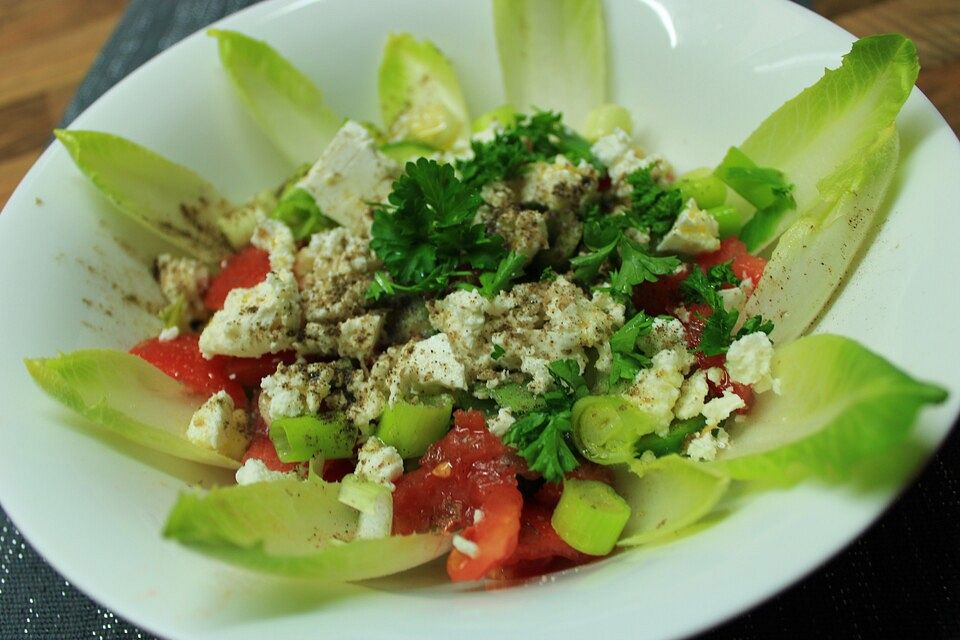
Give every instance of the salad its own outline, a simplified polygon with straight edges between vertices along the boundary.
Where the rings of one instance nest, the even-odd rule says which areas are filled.
[[[838,67],[777,110],[715,166],[678,173],[666,159],[643,150],[628,109],[606,101],[604,23],[599,1],[568,0],[566,12],[543,0],[496,1],[492,4],[508,104],[471,120],[455,70],[435,45],[406,33],[389,36],[380,69],[381,124],[335,115],[312,82],[268,45],[236,32],[214,30],[221,60],[249,114],[291,162],[290,178],[235,206],[197,174],[125,139],[97,131],[57,131],[78,167],[120,210],[171,245],[154,263],[157,285],[167,301],[154,334],[125,351],[88,350],[25,361],[32,376],[51,396],[105,428],[165,454],[235,470],[236,485],[182,494],[169,514],[163,535],[196,550],[251,569],[328,580],[359,580],[397,573],[446,555],[446,573],[455,581],[522,578],[594,561],[622,549],[682,535],[719,508],[733,483],[784,484],[817,477],[843,481],[904,442],[921,408],[946,398],[943,388],[918,381],[850,339],[828,335],[803,336],[842,282],[875,220],[900,155],[895,119],[919,72],[914,44],[897,34],[861,39]],[[564,60],[563,82],[542,73],[545,60]]]

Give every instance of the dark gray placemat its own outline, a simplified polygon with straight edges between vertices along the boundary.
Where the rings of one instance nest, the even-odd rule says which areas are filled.
[[[704,636],[717,639],[788,638],[960,638],[960,444],[960,435],[955,432],[915,485],[866,535],[806,580],[765,604]],[[98,606],[75,589],[36,554],[0,510],[0,639],[16,638],[69,639],[153,638]],[[205,25],[250,4],[255,0],[133,0],[116,30],[94,64],[64,116],[65,125],[120,79],[162,50]],[[689,594],[690,607],[710,594]]]

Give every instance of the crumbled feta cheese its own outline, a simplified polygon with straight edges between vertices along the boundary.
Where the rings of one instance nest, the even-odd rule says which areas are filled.
[[[228,294],[223,309],[216,312],[201,334],[199,344],[204,357],[209,358],[215,355],[228,355],[242,357],[255,357],[268,353],[274,353],[291,348],[301,327],[300,297],[297,283],[291,271],[271,271],[263,282],[251,288],[233,290]]]
[[[742,337],[733,342],[727,351],[726,362],[726,369],[732,381],[753,386],[754,392],[761,393],[770,389],[774,382],[771,373],[771,366],[774,353],[773,345],[765,332],[755,332]]]
[[[178,326],[172,326],[170,327],[166,327],[162,329],[158,337],[160,342],[167,342],[172,341],[179,337],[180,333]]]
[[[348,386],[348,391],[355,396],[355,400],[347,410],[347,416],[355,425],[367,425],[379,418],[387,404],[390,395],[391,385],[391,379],[397,375],[398,369],[398,362],[409,353],[409,344],[389,348],[376,359],[367,375],[360,369],[355,370]]]
[[[391,404],[401,398],[404,393],[410,390],[430,392],[446,389],[466,390],[466,374],[464,366],[455,356],[449,337],[443,332],[426,339],[414,342],[409,351],[409,355],[398,367],[398,377],[391,390]]]
[[[719,289],[718,294],[723,304],[725,310],[730,311],[741,311],[746,301],[746,296],[740,287],[729,287],[731,288]]]
[[[481,509],[475,509],[473,516],[473,523],[476,524],[480,523],[484,519],[485,515]]]
[[[354,316],[366,313],[366,299],[365,294],[371,281],[371,277],[361,274],[334,274],[326,278],[313,280],[312,285],[303,287],[302,296],[305,319],[310,322],[331,323],[342,321]]]
[[[348,357],[363,360],[371,357],[380,338],[384,324],[384,315],[377,313],[371,313],[345,320],[340,325],[340,333],[337,345],[337,350],[342,357]]]
[[[718,426],[722,421],[726,419],[735,411],[746,406],[742,398],[728,389],[725,389],[721,397],[712,399],[705,404],[702,411],[702,415],[706,418],[706,427],[711,428]]]
[[[204,264],[194,259],[183,257],[175,257],[169,254],[162,254],[157,257],[155,264],[158,280],[161,291],[168,302],[174,304],[181,300],[183,301],[182,320],[186,323],[196,320],[203,320],[209,315],[203,301],[203,298],[210,284],[210,272]]]
[[[280,364],[274,373],[262,379],[260,385],[262,392],[260,397],[261,411],[265,419],[272,421],[282,417],[296,417],[315,414],[320,411],[322,402],[331,393],[331,384],[335,376],[334,368],[329,363],[313,363],[299,362],[288,365]]]
[[[503,437],[515,421],[515,419],[511,411],[505,408],[500,408],[497,415],[489,420],[487,424],[489,431],[499,438]]]
[[[248,431],[248,420],[246,412],[241,409],[235,409],[233,400],[226,392],[221,390],[209,398],[193,415],[186,432],[187,439],[195,445],[218,452],[237,461],[243,456],[250,442],[250,435]]]
[[[385,445],[377,436],[370,436],[358,452],[358,461],[355,471],[356,476],[362,480],[379,484],[388,488],[392,491],[396,488],[393,482],[401,477],[404,470],[402,458],[395,447]]]
[[[707,212],[700,209],[692,197],[678,216],[672,227],[656,247],[659,252],[670,252],[691,255],[715,251],[720,248],[719,227],[717,220]]]
[[[472,559],[479,557],[480,552],[480,548],[478,544],[457,534],[455,534],[452,539],[452,544],[455,549],[464,555]]]
[[[598,173],[590,164],[575,165],[563,156],[559,154],[552,163],[542,161],[531,164],[523,177],[519,192],[519,202],[537,204],[553,211],[573,210],[579,211],[583,205],[596,197],[598,184]]]
[[[638,343],[642,351],[649,356],[668,349],[686,348],[686,331],[682,323],[675,318],[656,317],[653,321],[649,333],[641,337]]]
[[[674,414],[677,419],[684,420],[693,418],[701,414],[709,389],[706,374],[703,370],[698,370],[683,382],[680,391],[680,395],[674,407]]]
[[[262,482],[281,480],[289,478],[298,478],[297,474],[293,471],[285,472],[276,471],[268,468],[262,460],[254,458],[249,458],[237,471],[235,477],[238,485],[247,485]]]
[[[385,202],[392,188],[392,183],[401,170],[396,162],[379,152],[376,141],[363,126],[353,121],[347,121],[336,134],[317,161],[296,186],[310,193],[323,214],[359,235],[368,235],[372,221],[371,203]]]
[[[352,232],[343,226],[313,234],[308,244],[297,253],[295,271],[299,279],[309,286],[311,279],[322,279],[335,275],[358,274],[369,274],[377,270],[381,264],[369,247],[369,240]]]
[[[686,447],[685,451],[686,455],[695,460],[704,461],[714,461],[719,450],[729,446],[729,434],[720,427],[715,435],[712,429],[706,429],[698,434],[690,440]]]
[[[496,208],[504,208],[516,204],[516,194],[504,181],[494,181],[486,184],[481,188],[480,196],[489,207]]]
[[[490,301],[477,291],[458,290],[439,300],[428,303],[429,318],[434,327],[447,334],[451,343],[456,351],[465,355],[471,353],[478,345],[485,323],[485,315],[490,307]]]
[[[591,151],[596,158],[607,167],[614,193],[620,197],[628,197],[633,189],[626,179],[630,174],[642,169],[651,167],[651,176],[656,180],[661,180],[670,170],[669,166],[663,159],[656,155],[646,156],[626,132],[617,127],[612,133],[597,140],[591,147]]]
[[[289,270],[293,268],[295,259],[296,245],[291,229],[284,223],[278,220],[270,218],[264,218],[258,225],[251,238],[252,245],[268,253],[271,267],[275,270]]]
[[[547,223],[547,215],[540,211],[513,206],[492,209],[486,207],[480,219],[495,233],[503,237],[507,248],[524,256],[530,260],[540,251],[549,247],[549,235]]]
[[[655,430],[658,435],[665,436],[674,417],[673,408],[679,398],[685,375],[695,359],[684,349],[666,349],[654,355],[650,367],[639,372],[630,388],[626,391],[626,397],[640,409],[648,413],[655,421]]]

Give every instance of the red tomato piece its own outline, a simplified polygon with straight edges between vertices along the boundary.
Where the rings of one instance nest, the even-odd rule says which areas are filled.
[[[766,264],[766,260],[759,256],[751,255],[747,249],[745,244],[736,237],[730,237],[721,241],[720,247],[717,251],[697,256],[695,261],[705,270],[712,266],[726,262],[732,261],[731,268],[735,275],[742,280],[750,278],[755,286],[759,282]]]
[[[284,463],[278,458],[274,444],[266,435],[259,434],[254,436],[242,460],[244,463],[249,459],[255,459],[259,460],[269,469],[274,471],[283,472],[295,471],[298,467],[298,463]]]
[[[579,563],[589,560],[593,557],[578,551],[565,542],[556,532],[552,525],[553,508],[534,503],[527,503],[523,508],[520,533],[516,549],[505,565],[513,565],[523,562],[543,560],[552,560],[560,558]]]
[[[222,309],[228,293],[235,288],[247,288],[255,286],[264,280],[270,271],[269,253],[253,246],[249,246],[223,261],[220,273],[211,282],[204,299],[205,306],[213,312]]]
[[[246,408],[247,398],[243,388],[239,382],[230,379],[218,362],[205,359],[199,350],[197,334],[183,334],[172,340],[160,341],[157,337],[140,343],[130,350],[131,354],[139,356],[173,378],[181,382],[200,395],[209,396],[221,390],[226,391],[232,398],[237,407]]]
[[[523,506],[523,497],[517,489],[508,485],[501,485],[485,491],[481,507],[483,516],[479,522],[463,530],[459,535],[476,544],[478,549],[476,555],[468,555],[456,549],[452,550],[447,561],[447,572],[452,581],[464,581],[481,579],[512,556],[517,548],[521,524],[521,514]]]
[[[328,482],[339,482],[347,475],[354,472],[355,468],[355,463],[350,459],[336,459],[334,460],[325,460],[322,471],[322,479]]]
[[[445,437],[431,446],[421,459],[419,468],[402,476],[395,484],[393,534],[400,535],[433,530],[450,531],[461,530],[464,537],[478,545],[478,553],[474,558],[454,550],[448,560],[448,572],[453,580],[474,580],[487,575],[509,557],[516,547],[523,499],[517,487],[517,473],[525,473],[525,467],[515,453],[487,430],[483,414],[477,411],[456,411],[454,415],[454,425]],[[483,515],[475,522],[476,511],[481,511]]]
[[[267,354],[254,358],[247,358],[224,356],[217,356],[213,359],[222,369],[229,379],[234,380],[245,387],[259,388],[262,379],[274,373],[280,363],[290,364],[296,361],[296,353],[292,351],[287,351],[275,354]]]
[[[636,307],[651,315],[661,315],[672,314],[675,308],[682,304],[683,300],[680,291],[680,285],[689,274],[689,270],[685,265],[684,269],[676,274],[660,277],[656,282],[645,282],[633,288],[633,299]]]

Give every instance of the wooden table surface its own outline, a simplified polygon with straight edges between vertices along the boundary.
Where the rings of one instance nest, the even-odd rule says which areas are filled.
[[[67,104],[97,53],[111,32],[128,0],[0,0],[0,208],[47,143]],[[909,36],[917,43],[922,67],[918,85],[940,110],[956,132],[960,130],[960,0],[814,0],[814,8],[858,36],[897,31]]]

